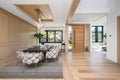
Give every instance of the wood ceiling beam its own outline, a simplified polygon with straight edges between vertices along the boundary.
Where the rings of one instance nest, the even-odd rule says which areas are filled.
[[[73,0],[72,5],[71,3],[71,8],[70,9],[66,20],[66,24],[68,24],[68,22],[72,17],[75,11],[79,4],[80,0]]]
[[[41,19],[42,22],[53,22],[53,19]]]
[[[32,18],[37,21],[38,21],[38,18],[40,18],[42,22],[52,22],[53,20],[53,16],[49,6],[49,4],[15,4],[15,6],[17,6],[19,8]]]

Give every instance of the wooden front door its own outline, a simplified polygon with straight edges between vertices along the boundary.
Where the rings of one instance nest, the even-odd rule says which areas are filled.
[[[84,43],[85,45],[84,40],[84,33],[85,35],[84,30],[84,25],[73,25],[72,28],[72,51],[75,52],[84,52]]]

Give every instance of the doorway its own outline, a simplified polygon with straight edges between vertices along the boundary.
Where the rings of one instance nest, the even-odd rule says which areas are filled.
[[[69,25],[68,28],[68,51],[71,52],[90,52],[90,24],[71,24],[73,25]]]
[[[75,52],[84,52],[85,50],[85,28],[84,30],[85,26],[83,25],[72,25],[72,51]]]

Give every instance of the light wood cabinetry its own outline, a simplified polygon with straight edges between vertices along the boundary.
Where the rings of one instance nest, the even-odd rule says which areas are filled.
[[[4,43],[8,42],[8,16],[6,14],[0,13],[0,43]]]
[[[12,57],[16,56],[16,50],[19,50],[17,49],[22,48],[31,46],[36,45],[36,38],[33,38],[33,35],[36,31],[36,27],[30,24],[15,16],[0,8],[0,58],[3,62],[3,60],[9,58],[7,57]]]

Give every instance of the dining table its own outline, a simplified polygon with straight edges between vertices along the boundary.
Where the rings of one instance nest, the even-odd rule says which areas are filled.
[[[23,52],[28,53],[26,52],[31,53],[35,53],[42,52],[44,56],[44,57],[43,61],[47,60],[45,58],[47,50],[48,52],[49,50],[52,46],[48,45],[39,45],[41,46],[36,46],[23,50]]]

